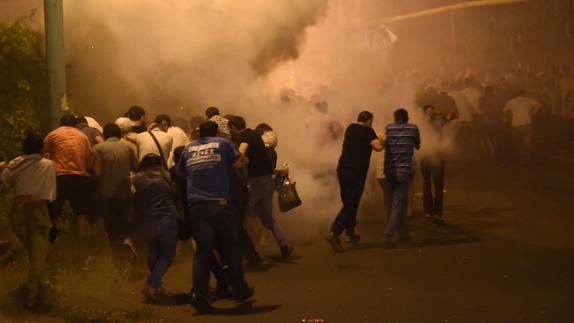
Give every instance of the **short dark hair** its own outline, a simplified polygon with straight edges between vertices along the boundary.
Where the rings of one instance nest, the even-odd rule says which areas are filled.
[[[218,134],[218,124],[212,121],[204,121],[199,127],[199,134],[200,138],[207,137],[216,137]]]
[[[144,109],[141,106],[135,105],[131,107],[130,107],[127,114],[128,118],[133,121],[140,120],[146,113]]]
[[[360,112],[357,118],[357,122],[361,123],[365,123],[369,121],[373,120],[373,115],[371,112],[367,111],[363,111],[361,112]]]
[[[232,126],[238,129],[238,130],[242,130],[246,128],[246,122],[244,118],[240,116],[234,116],[229,120],[228,124],[230,127]]]
[[[155,154],[151,153],[146,155],[145,155],[138,165],[138,167],[137,171],[140,172],[152,169],[162,169],[163,165],[162,158]]]
[[[28,132],[24,138],[21,143],[23,153],[27,155],[30,154],[37,154],[42,153],[43,147],[43,140],[42,136],[38,133],[32,132]]]
[[[77,116],[75,120],[75,124],[77,125],[81,123],[86,123],[86,124],[88,123],[87,119],[83,116]]]
[[[205,113],[207,117],[208,118],[212,118],[212,117],[220,114],[220,112],[218,108],[213,106],[206,109]]]
[[[64,114],[60,119],[60,126],[65,126],[74,127],[76,123],[76,118],[72,115],[68,114]]]
[[[121,138],[121,130],[118,125],[114,124],[106,124],[103,128],[103,133],[104,139],[114,138]]]
[[[185,148],[184,146],[179,146],[175,148],[173,152],[173,159],[175,164],[177,164],[181,158],[182,155]]]
[[[408,113],[405,109],[400,108],[395,111],[393,115],[396,122],[397,121],[401,121],[408,122],[409,118]]]
[[[257,126],[254,130],[254,132],[261,136],[266,132],[270,131],[274,131],[273,130],[269,125],[265,123],[262,123],[258,125]]]
[[[165,114],[161,114],[157,116],[156,117],[154,121],[154,122],[159,125],[163,125],[165,123],[169,128],[171,125],[171,120],[169,116]]]

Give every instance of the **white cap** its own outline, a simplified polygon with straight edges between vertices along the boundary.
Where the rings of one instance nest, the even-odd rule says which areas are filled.
[[[273,149],[277,147],[278,141],[277,134],[273,131],[267,131],[262,135],[262,139],[266,147],[273,148]]]
[[[117,119],[116,119],[114,123],[121,129],[122,133],[125,133],[130,131],[132,126],[132,123],[130,119],[125,117],[121,117]]]

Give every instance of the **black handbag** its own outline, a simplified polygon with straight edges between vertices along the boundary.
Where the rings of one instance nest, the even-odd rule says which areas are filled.
[[[279,208],[281,212],[287,212],[302,205],[302,202],[297,192],[296,187],[296,183],[289,181],[291,180],[287,177],[281,186],[278,190],[278,196]]]

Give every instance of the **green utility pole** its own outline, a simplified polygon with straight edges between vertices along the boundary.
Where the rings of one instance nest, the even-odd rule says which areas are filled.
[[[47,127],[52,128],[58,126],[59,120],[63,113],[67,111],[66,86],[66,70],[65,63],[64,40],[63,0],[44,0],[45,22],[45,29],[46,49],[48,73],[49,89],[49,106]]]

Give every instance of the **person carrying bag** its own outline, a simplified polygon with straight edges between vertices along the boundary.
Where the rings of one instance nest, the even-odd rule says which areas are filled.
[[[281,185],[278,189],[278,199],[279,207],[280,211],[284,213],[289,211],[302,205],[302,202],[300,198],[296,189],[296,183],[291,181],[287,175],[283,181]]]

